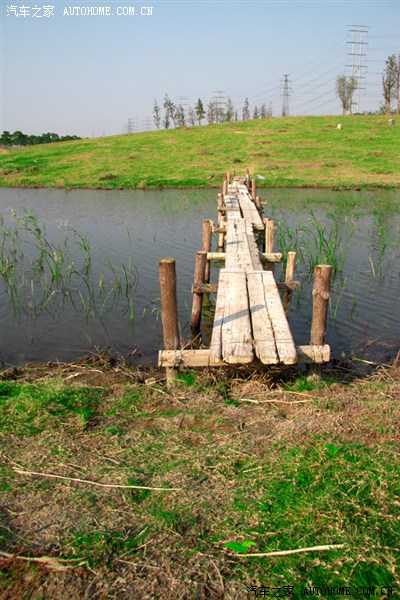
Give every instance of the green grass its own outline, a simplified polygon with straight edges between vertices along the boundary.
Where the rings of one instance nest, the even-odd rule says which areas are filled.
[[[4,151],[0,156],[0,186],[75,188],[138,189],[187,186],[200,187],[219,186],[226,169],[241,175],[248,166],[252,175],[259,174],[266,178],[257,182],[260,187],[398,187],[400,183],[400,134],[397,120],[395,127],[388,127],[386,115],[345,117],[293,117],[231,123],[217,125],[142,133],[73,141]],[[340,120],[344,128],[337,131],[336,126]]]
[[[32,384],[29,371],[22,381],[1,381],[0,423],[3,526],[0,530],[0,551],[23,556],[51,556],[69,569],[63,572],[15,559],[3,559],[2,585],[19,598],[27,581],[30,594],[39,592],[46,581],[47,598],[62,598],[66,593],[81,598],[91,581],[95,592],[109,598],[127,588],[139,597],[170,598],[172,593],[181,598],[246,598],[248,586],[294,586],[292,598],[303,598],[305,586],[349,586],[355,599],[357,587],[392,587],[399,592],[398,552],[400,488],[398,478],[399,369],[393,368],[362,379],[341,381],[333,372],[320,381],[293,373],[216,378],[214,374],[185,372],[172,390],[158,384],[137,383],[132,372],[124,379],[119,368],[105,368],[96,387],[72,385],[56,377]],[[344,545],[330,551],[261,558],[250,554],[326,545]],[[177,489],[173,491],[99,488],[86,481]],[[15,466],[45,474],[57,474],[71,478],[65,481],[15,473]]]

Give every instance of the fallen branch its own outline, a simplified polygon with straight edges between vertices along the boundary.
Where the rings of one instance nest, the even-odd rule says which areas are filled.
[[[306,403],[311,401],[311,399],[296,401],[287,401],[275,399],[267,400],[261,400],[259,401],[254,399],[246,398],[241,398],[240,401],[243,402],[248,402],[256,404],[273,403],[279,403],[291,405],[302,403]]]
[[[159,491],[180,491],[180,488],[170,488],[158,487],[142,486],[134,485],[112,484],[107,484],[84,479],[58,475],[19,469],[13,467],[13,470],[17,473],[21,475],[36,476],[70,481],[92,485],[106,488],[133,489],[137,489]]]
[[[264,553],[256,553],[240,554],[237,556],[244,557],[264,557],[285,556],[290,555],[307,552],[325,551],[344,548],[345,544],[341,544],[337,545],[326,545],[295,549],[291,550],[283,551],[279,551]]]
[[[11,558],[30,562],[43,563],[49,567],[55,570],[65,570],[73,567],[78,565],[68,565],[62,564],[68,562],[76,562],[82,559],[62,559],[62,562],[51,556],[31,557],[23,556],[10,553],[2,551],[0,551],[0,556],[7,558]]]

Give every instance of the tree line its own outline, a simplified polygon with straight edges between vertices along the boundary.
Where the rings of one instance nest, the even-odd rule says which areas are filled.
[[[384,105],[378,111],[389,115],[393,112],[392,103],[395,102],[396,106],[394,110],[398,115],[400,111],[400,52],[397,56],[393,54],[388,57],[385,62],[385,67],[382,74],[382,92],[384,101]],[[341,75],[336,78],[336,93],[342,105],[343,114],[349,113],[352,114],[353,95],[357,87],[357,80],[354,76],[348,77]]]
[[[44,133],[40,135],[27,135],[18,130],[13,133],[4,130],[0,137],[0,145],[7,146],[29,146],[33,145],[67,141],[82,139],[79,136],[71,135],[60,136],[56,133]]]
[[[172,101],[170,97],[166,94],[161,105],[155,99],[153,107],[153,117],[154,123],[157,129],[163,128],[168,129],[172,127],[194,126],[199,125],[206,119],[209,124],[231,122],[239,120],[239,111],[235,109],[234,105],[229,97],[225,104],[217,100],[212,100],[205,106],[199,97],[194,107],[189,107],[187,112],[182,104],[177,104]],[[246,98],[241,111],[241,117],[244,120],[272,117],[272,108],[271,103],[267,109],[265,102],[260,107],[255,106],[251,114],[250,107],[248,98]]]

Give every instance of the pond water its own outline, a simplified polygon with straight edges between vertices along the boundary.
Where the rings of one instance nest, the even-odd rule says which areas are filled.
[[[93,350],[106,350],[132,356],[141,363],[155,362],[162,343],[159,291],[158,262],[164,256],[173,256],[177,263],[179,317],[183,338],[190,339],[191,288],[196,250],[201,249],[202,219],[216,219],[216,190],[145,191],[35,190],[1,189],[1,203],[0,360],[7,364],[22,364],[35,361],[68,361],[78,359]],[[332,249],[336,269],[330,302],[327,337],[334,357],[349,356],[380,362],[395,356],[400,346],[400,195],[399,191],[343,192],[312,190],[264,190],[260,195],[268,201],[263,214],[274,219],[277,227],[276,248],[296,249],[298,253],[295,276],[302,284],[301,289],[293,293],[288,315],[296,344],[309,344],[311,315],[312,261],[315,254],[320,262],[326,262]],[[212,321],[213,302],[211,298],[205,305],[203,321],[203,340],[207,344]],[[212,267],[212,280],[217,281],[218,267]],[[282,279],[282,266],[277,266],[276,277]]]

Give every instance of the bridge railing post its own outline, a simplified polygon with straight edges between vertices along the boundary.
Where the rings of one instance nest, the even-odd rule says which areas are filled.
[[[178,350],[180,346],[179,324],[178,319],[176,273],[176,262],[174,258],[166,257],[159,261],[159,271],[161,303],[164,350]],[[178,375],[178,369],[171,367],[166,367],[166,373],[167,383],[169,386]]]

